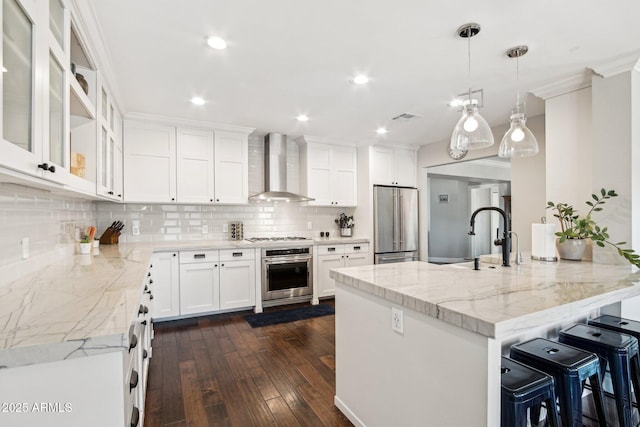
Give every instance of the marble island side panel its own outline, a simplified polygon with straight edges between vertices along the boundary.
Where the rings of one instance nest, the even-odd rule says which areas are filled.
[[[492,338],[501,338],[517,334],[528,329],[554,322],[558,323],[598,308],[640,295],[640,272],[634,272],[632,266],[595,264],[586,262],[562,262],[551,263],[531,261],[524,264],[507,268],[499,266],[492,268],[483,264],[480,271],[474,271],[471,263],[440,265],[417,262],[350,267],[331,270],[331,276],[338,282],[461,328]]]

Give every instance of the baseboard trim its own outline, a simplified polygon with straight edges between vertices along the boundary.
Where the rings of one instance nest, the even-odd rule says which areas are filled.
[[[337,408],[357,427],[367,427],[341,400],[336,394],[334,397],[334,403]]]

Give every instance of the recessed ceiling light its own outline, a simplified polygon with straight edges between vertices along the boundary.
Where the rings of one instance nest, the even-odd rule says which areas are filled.
[[[225,40],[221,38],[216,36],[212,36],[207,39],[207,43],[211,48],[219,50],[225,49],[227,46],[227,44]]]
[[[363,85],[369,82],[369,77],[363,74],[358,74],[360,75],[357,75],[352,79],[353,83],[359,85]]]
[[[301,122],[305,122],[309,120],[309,118],[308,116],[304,114],[301,114],[297,116],[296,119]]]
[[[386,134],[389,131],[384,127],[379,127],[376,131],[377,134],[382,135]]]
[[[195,96],[191,98],[190,102],[195,105],[200,106],[204,105],[207,102],[201,97]]]

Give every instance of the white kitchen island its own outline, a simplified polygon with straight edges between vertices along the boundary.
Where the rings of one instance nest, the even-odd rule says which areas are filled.
[[[510,344],[536,336],[554,337],[560,328],[592,316],[603,310],[612,314],[619,312],[620,305],[640,295],[640,274],[624,264],[616,266],[576,262],[549,263],[530,261],[523,265],[506,268],[481,264],[481,271],[474,271],[471,264],[439,265],[418,262],[351,267],[333,270],[330,275],[336,280],[336,406],[357,426],[423,426],[500,426],[500,355],[507,354]],[[392,330],[392,308],[402,310],[402,333]]]

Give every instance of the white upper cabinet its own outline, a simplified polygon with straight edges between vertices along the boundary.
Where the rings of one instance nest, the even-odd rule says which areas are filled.
[[[131,120],[125,122],[124,147],[124,187],[125,201],[129,202],[246,204],[248,199],[248,131],[235,132],[215,129],[196,129]]]
[[[246,204],[248,201],[248,134],[216,130],[215,135],[214,174],[215,172],[215,202],[222,204]]]
[[[169,203],[176,202],[176,128],[169,126],[131,121],[125,121],[124,130],[124,201],[129,202],[148,202]]]
[[[357,156],[355,147],[308,142],[303,140],[300,144],[300,156],[302,193],[316,200],[309,202],[310,205],[327,206],[357,206]]]
[[[177,137],[177,197],[179,202],[198,203],[210,203],[214,201],[215,194],[214,189],[214,135],[213,131],[177,128]]]
[[[97,194],[115,201],[123,201],[123,180],[122,173],[123,169],[122,146],[121,136],[122,132],[122,120],[119,111],[115,106],[112,98],[103,81],[101,81],[101,88],[98,93],[99,99],[98,105],[100,105],[97,122],[99,135],[98,134],[97,173]]]
[[[369,146],[370,162],[370,169],[371,179],[373,184],[413,187],[417,186],[417,161],[416,152],[409,149],[378,146]]]
[[[28,0],[2,0],[3,29],[2,118],[0,126],[2,131],[0,165],[26,175],[65,185],[68,189],[95,196],[97,175],[96,162],[97,129],[95,120],[96,80],[95,66],[81,30],[71,19],[70,3],[59,0],[38,1]]]

